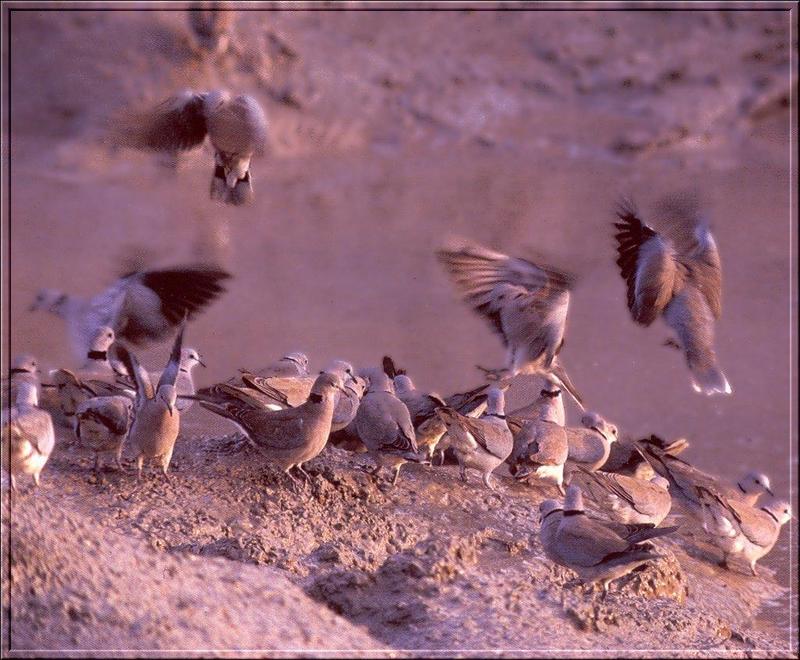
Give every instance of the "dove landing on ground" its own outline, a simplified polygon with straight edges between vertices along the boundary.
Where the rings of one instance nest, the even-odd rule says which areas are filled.
[[[728,499],[702,487],[698,489],[703,511],[703,526],[710,539],[723,553],[723,560],[719,563],[726,568],[730,568],[729,559],[741,559],[747,562],[753,576],[757,575],[756,562],[771,551],[778,539],[781,527],[793,517],[789,502],[773,498],[757,508],[740,501]]]
[[[623,576],[645,563],[661,558],[654,548],[641,545],[643,538],[637,538],[636,542],[625,538],[603,523],[588,517],[585,513],[580,489],[575,484],[568,487],[560,522],[552,519],[557,509],[545,506],[540,535],[540,540],[548,557],[557,563],[574,571],[585,581],[601,582],[605,594],[611,581]],[[651,538],[676,531],[674,527],[651,530]],[[553,529],[555,521],[559,525]]]
[[[204,265],[190,265],[171,268],[138,271],[122,276],[108,289],[88,300],[83,299],[53,290],[41,290],[30,309],[47,311],[64,319],[78,360],[83,360],[91,349],[91,345],[101,327],[108,326],[113,330],[119,343],[143,347],[167,339],[186,317],[189,321],[200,311],[225,291],[221,282],[230,277],[228,273],[216,267]]]
[[[125,146],[139,149],[172,152],[192,149],[202,144],[207,134],[214,151],[215,164],[210,187],[210,198],[232,205],[241,205],[251,201],[253,194],[250,166],[251,158],[264,152],[267,138],[267,119],[261,106],[255,98],[245,94],[234,96],[224,90],[201,92],[187,90],[168,99],[149,111],[131,114],[118,120],[116,140]]]
[[[721,263],[716,243],[692,196],[672,195],[661,202],[659,212],[666,226],[666,233],[659,233],[641,220],[634,205],[625,199],[616,211],[620,222],[615,223],[618,257],[617,261],[622,277],[627,281],[627,303],[634,321],[647,327],[660,315],[676,334],[692,375],[692,388],[707,395],[732,394],[731,385],[718,365],[714,345],[714,325],[721,315],[721,292],[722,286]]]
[[[9,472],[12,490],[16,491],[16,477],[21,474],[32,474],[35,486],[39,486],[41,473],[53,450],[55,443],[54,429],[50,415],[45,411],[38,408],[38,400],[37,379],[26,374],[12,374],[13,387],[16,393],[16,403],[8,411],[3,410],[2,429],[2,465]]]
[[[507,377],[522,374],[539,375],[569,392],[583,410],[582,400],[559,361],[559,354],[562,349],[573,277],[564,272],[490,250],[480,245],[463,242],[438,251],[437,255],[451,276],[464,300],[489,321],[493,330],[499,334],[507,351],[507,365],[499,373]]]
[[[164,477],[168,479],[168,470],[180,427],[180,414],[176,406],[177,392],[175,384],[179,372],[182,346],[185,324],[185,320],[175,339],[169,359],[155,389],[148,373],[133,354],[123,347],[118,347],[118,354],[129,373],[134,376],[136,384],[136,397],[134,411],[134,420],[129,433],[130,443],[136,454],[137,479],[141,479],[144,459],[158,460]]]
[[[487,488],[494,490],[490,477],[491,473],[508,458],[513,449],[514,440],[505,418],[504,409],[504,392],[500,387],[494,386],[488,390],[486,411],[480,418],[476,419],[463,415],[448,407],[437,409],[436,413],[446,425],[450,441],[450,446],[454,451],[459,462],[461,479],[466,482],[466,469],[471,468],[479,471]]]
[[[295,485],[296,481],[290,471],[294,467],[308,480],[308,476],[301,465],[315,457],[324,449],[329,435],[335,404],[335,393],[342,391],[341,378],[336,374],[322,372],[316,379],[306,402],[294,408],[273,411],[265,409],[234,387],[224,384],[219,385],[218,394],[227,394],[227,398],[214,403],[201,401],[201,406],[234,422],[266,459],[283,471]]]
[[[193,369],[198,365],[206,367],[197,349],[191,348],[182,348],[178,373],[175,385],[178,396],[176,407],[179,412],[183,413],[187,411],[193,403],[191,396],[195,394],[195,387],[193,377]],[[127,387],[135,387],[132,381],[128,378],[124,379],[118,379],[118,383],[120,383]],[[153,372],[149,374],[151,380],[158,380],[163,372]]]

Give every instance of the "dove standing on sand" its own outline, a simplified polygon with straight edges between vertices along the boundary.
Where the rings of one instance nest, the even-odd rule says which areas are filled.
[[[15,357],[11,365],[9,372],[9,380],[4,382],[3,387],[3,402],[7,401],[11,402],[16,401],[16,383],[28,380],[38,384],[40,371],[37,359],[32,354],[22,354]]]
[[[83,299],[53,290],[40,290],[30,310],[44,310],[65,319],[77,359],[83,360],[91,349],[91,345],[101,327],[108,326],[113,330],[118,342],[142,347],[167,339],[186,317],[190,320],[202,309],[224,292],[221,282],[230,277],[228,273],[215,267],[203,265],[189,265],[165,269],[136,271],[119,278],[112,286],[89,300]]]
[[[540,539],[547,556],[555,562],[576,572],[583,581],[602,582],[603,592],[607,593],[610,582],[629,573],[640,565],[661,558],[654,548],[640,545],[644,539],[632,540],[624,538],[602,522],[589,518],[585,513],[580,489],[572,484],[567,489],[563,512],[557,528],[553,529],[548,518],[552,518],[556,509],[545,507],[540,535]],[[649,538],[653,538],[673,532],[676,527],[652,529]]]
[[[563,407],[559,390],[554,392],[543,388],[536,402],[522,409],[526,417],[508,416],[507,421],[514,438],[514,448],[508,459],[511,475],[520,482],[531,476],[553,484],[564,494],[563,483],[564,466],[569,454],[569,448],[566,430],[557,420],[563,416]]]
[[[121,461],[122,449],[133,420],[134,401],[126,396],[116,396],[101,396],[87,399],[78,405],[75,414],[75,433],[82,446],[87,447],[95,453],[94,471],[99,471],[101,455],[112,455],[117,468],[122,469]]]
[[[489,373],[511,377],[521,374],[538,375],[567,390],[582,409],[582,400],[558,359],[563,343],[573,278],[567,273],[495,252],[476,244],[465,243],[439,250],[437,255],[448,271],[465,301],[490,321],[492,329],[500,335],[507,350],[507,364],[505,369]]]
[[[23,373],[12,373],[12,384],[16,394],[15,405],[7,411],[3,410],[2,429],[2,465],[9,472],[12,490],[16,492],[16,476],[20,474],[32,474],[35,485],[39,485],[41,472],[54,448],[55,436],[52,420],[47,412],[38,408],[38,378],[27,371]]]
[[[609,423],[597,413],[590,412],[583,415],[581,420],[582,428],[565,427],[569,449],[569,453],[565,468],[569,475],[580,466],[586,470],[593,471],[597,470],[604,465],[609,456],[612,443],[616,441],[618,432],[617,427]]]
[[[149,112],[135,113],[121,119],[118,128],[118,139],[122,144],[133,148],[172,152],[192,149],[200,145],[208,134],[215,156],[215,165],[211,181],[210,198],[234,205],[241,205],[251,200],[253,193],[250,165],[251,158],[265,150],[267,135],[267,121],[262,106],[250,95],[232,96],[225,90],[198,92],[187,90],[164,101]]]
[[[494,490],[490,477],[491,473],[506,460],[513,450],[514,440],[505,418],[504,409],[504,392],[500,387],[494,386],[488,390],[486,412],[478,419],[465,416],[448,407],[438,408],[437,413],[447,427],[451,447],[454,451],[459,462],[461,479],[466,482],[466,468],[473,468],[482,473],[483,482],[489,490]]]
[[[632,203],[623,200],[617,212],[620,222],[615,223],[618,254],[617,262],[622,276],[627,281],[627,303],[634,321],[648,327],[659,315],[673,329],[684,352],[692,377],[692,388],[707,395],[732,394],[731,386],[717,363],[714,347],[714,325],[721,315],[721,292],[722,286],[721,263],[716,243],[704,219],[700,216],[696,200],[691,196],[674,195],[662,201],[659,212],[666,227],[666,233],[659,233],[642,221]]]
[[[177,395],[175,383],[178,375],[185,324],[185,320],[179,330],[174,342],[169,361],[162,374],[155,389],[148,373],[133,354],[123,347],[118,347],[118,354],[129,373],[134,375],[136,386],[136,398],[134,412],[134,420],[129,433],[130,443],[136,453],[137,479],[141,478],[145,458],[159,461],[164,477],[168,479],[168,470],[180,426],[180,414],[176,407]]]
[[[758,508],[736,500],[728,499],[700,486],[698,490],[702,502],[704,518],[703,526],[712,541],[723,553],[723,559],[719,565],[730,569],[729,558],[744,559],[749,565],[752,575],[757,575],[755,563],[773,548],[779,536],[781,527],[792,519],[792,511],[788,502],[773,498]]]
[[[599,472],[593,472],[581,469],[584,489],[610,519],[625,524],[650,524],[657,527],[669,513],[672,501],[668,489],[669,481],[658,475],[647,481],[622,475]]]
[[[756,471],[748,471],[733,487],[723,484],[719,480],[684,461],[668,453],[651,443],[638,441],[636,446],[657,474],[668,480],[670,495],[678,501],[699,521],[703,522],[703,500],[698,494],[699,487],[730,500],[737,500],[754,507],[763,493],[774,497],[768,476]]]
[[[369,384],[367,391],[360,403],[355,420],[355,425],[358,435],[376,464],[372,474],[377,476],[383,466],[394,470],[392,485],[396,484],[402,465],[408,462],[423,462],[416,443],[414,429],[408,409],[402,401],[395,396],[391,378],[381,370],[373,369],[368,372]]]
[[[187,20],[193,36],[199,48],[214,54],[222,54],[230,47],[232,29],[236,14],[235,10],[227,8],[220,2],[193,2],[187,10]]]
[[[201,406],[235,423],[257,449],[273,464],[282,470],[295,485],[296,480],[289,470],[296,468],[308,480],[308,476],[301,464],[315,458],[325,447],[330,431],[335,404],[335,394],[343,389],[342,382],[338,374],[322,372],[316,379],[307,401],[297,407],[273,411],[265,409],[234,387],[224,384],[218,385],[218,395],[225,393],[228,398],[215,402],[200,401]]]

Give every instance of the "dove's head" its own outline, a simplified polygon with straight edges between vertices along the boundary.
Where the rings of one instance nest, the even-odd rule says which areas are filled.
[[[296,364],[302,373],[307,373],[309,364],[309,360],[306,354],[302,352],[291,352],[281,358],[281,361],[287,361]]]
[[[27,374],[34,375],[39,374],[38,363],[35,357],[30,354],[22,354],[15,358],[11,365],[10,374],[12,377],[17,374]]]
[[[650,482],[666,490],[669,490],[669,480],[659,475],[654,475],[650,480]]]
[[[184,348],[181,350],[180,367],[182,371],[190,372],[198,364],[206,368],[206,366],[197,350],[193,348]]]
[[[115,340],[115,334],[112,328],[105,326],[100,326],[94,335],[90,347],[90,351],[103,353],[107,352]]]
[[[541,502],[539,506],[540,523],[550,514],[554,512],[563,510],[562,504],[555,500],[549,499]]]
[[[493,415],[504,415],[505,407],[505,401],[504,388],[496,386],[492,386],[487,393],[487,403],[486,414]]]
[[[790,504],[785,501],[774,498],[761,507],[761,508],[772,516],[777,521],[780,526],[791,520],[793,516]]]
[[[608,442],[615,442],[618,438],[618,428],[614,425],[606,421],[602,416],[595,412],[586,412],[581,419],[581,424],[586,428],[594,430],[608,440]]]
[[[752,495],[765,493],[772,497],[774,495],[771,489],[770,479],[765,474],[755,471],[749,471],[737,482],[737,486],[742,493],[746,495]]]
[[[355,371],[351,363],[338,359],[331,362],[324,371],[331,373],[335,373],[339,375],[345,385],[352,383],[355,379]]]

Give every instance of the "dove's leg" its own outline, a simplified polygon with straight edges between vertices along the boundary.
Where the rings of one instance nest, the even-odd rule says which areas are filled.
[[[395,468],[394,472],[394,476],[392,482],[392,486],[395,486],[397,482],[402,464],[398,464]]]

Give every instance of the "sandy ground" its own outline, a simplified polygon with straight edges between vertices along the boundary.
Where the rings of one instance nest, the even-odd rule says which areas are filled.
[[[750,466],[769,472],[775,490],[788,496],[798,462],[792,448],[790,326],[798,300],[791,298],[789,163],[789,57],[796,57],[786,12],[302,12],[278,10],[240,13],[236,53],[206,60],[193,53],[180,12],[13,12],[11,16],[11,203],[8,352],[34,351],[48,367],[74,363],[60,325],[25,311],[38,288],[49,285],[88,295],[112,280],[127,245],[146,245],[159,265],[203,258],[221,262],[235,275],[225,296],[191,325],[187,336],[211,364],[201,382],[227,377],[239,366],[257,367],[291,350],[305,349],[317,369],[336,356],[367,367],[389,352],[422,387],[447,392],[477,384],[476,363],[501,363],[502,349],[484,323],[458,302],[431,252],[450,235],[465,235],[514,254],[544,255],[578,273],[563,359],[589,404],[630,433],[689,437],[688,459],[731,480]],[[45,474],[45,487],[2,510],[11,536],[11,589],[4,589],[4,612],[12,611],[12,648],[230,648],[229,615],[240,621],[239,648],[545,649],[748,649],[797,650],[790,556],[797,557],[797,523],[787,527],[758,580],[718,572],[691,544],[670,543],[681,565],[661,572],[689,589],[686,599],[650,599],[633,583],[602,604],[543,559],[535,539],[537,503],[545,493],[506,482],[498,495],[458,483],[451,468],[411,470],[393,492],[378,490],[358,468],[364,460],[329,449],[315,464],[315,483],[302,501],[242,453],[221,453],[229,429],[195,408],[186,415],[172,483],[153,479],[137,489],[130,474],[91,478],[87,460],[63,438]],[[645,210],[665,191],[695,186],[706,200],[723,258],[725,296],[716,349],[736,394],[724,400],[696,397],[679,354],[661,346],[667,328],[637,329],[626,314],[623,283],[613,262],[610,212],[619,193],[633,193]],[[271,118],[270,154],[253,165],[256,202],[245,210],[219,207],[206,198],[211,159],[206,147],[185,156],[174,171],[149,155],[111,150],[101,141],[105,119],[127,105],[159,99],[178,89],[220,87],[253,93]],[[167,347],[144,354],[152,366],[162,366]],[[243,583],[236,595],[224,586],[233,575]],[[526,387],[517,387],[511,404],[525,401]],[[186,597],[208,609],[180,608]],[[114,593],[111,610],[99,605]]]

